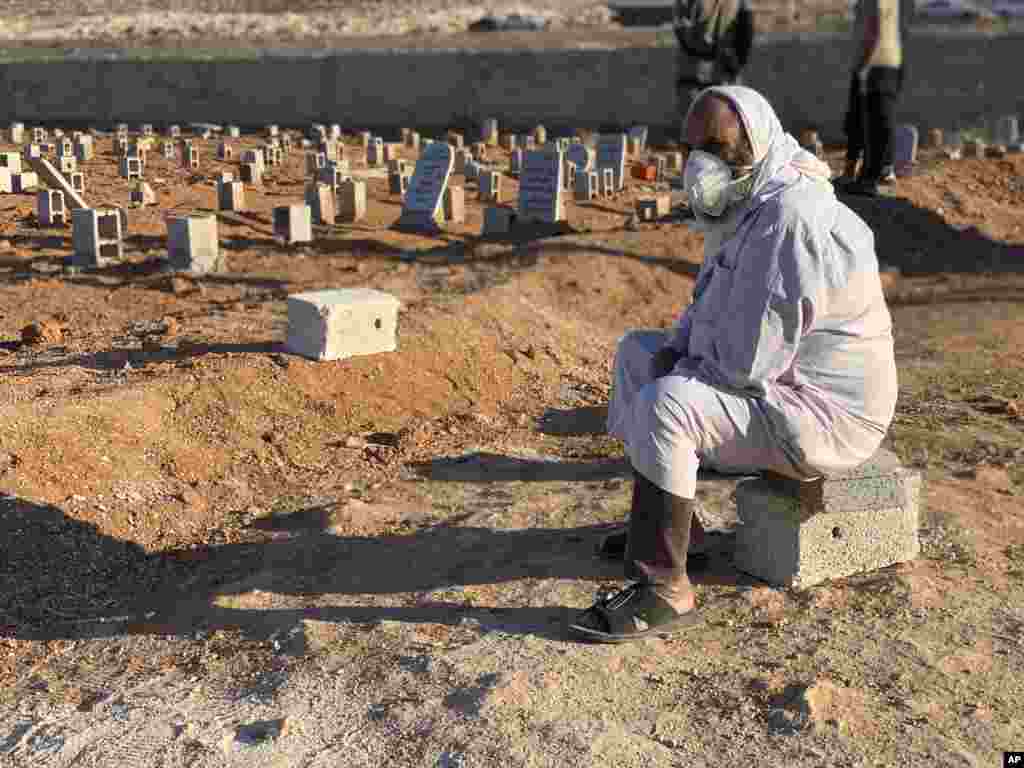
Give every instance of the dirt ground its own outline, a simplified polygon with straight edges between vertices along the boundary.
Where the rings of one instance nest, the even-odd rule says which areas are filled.
[[[627,328],[667,326],[689,300],[702,240],[678,221],[630,223],[639,182],[614,200],[568,206],[569,235],[517,242],[484,242],[474,184],[468,184],[468,221],[433,239],[394,231],[401,205],[379,173],[355,166],[369,181],[369,216],[360,224],[317,228],[313,245],[286,248],[272,239],[271,207],[301,199],[305,159],[294,151],[261,189],[247,189],[250,213],[218,215],[227,272],[195,278],[165,272],[165,214],[215,209],[214,176],[234,165],[214,160],[214,141],[201,142],[201,170],[194,174],[151,154],[147,171],[159,205],[129,210],[124,264],[88,272],[69,268],[70,228],[39,228],[31,194],[0,198],[0,588],[0,766],[440,766],[997,765],[1001,750],[1024,746],[1024,588],[1023,447],[1024,159],[943,161],[925,151],[913,177],[898,180],[889,199],[848,202],[874,227],[895,327],[902,396],[887,445],[925,474],[921,557],[914,562],[800,591],[769,588],[732,569],[727,542],[697,583],[704,624],[679,637],[614,648],[574,644],[565,633],[566,621],[620,574],[591,556],[602,526],[624,518],[631,489],[620,446],[601,429],[615,341]],[[398,352],[316,364],[283,352],[288,293],[346,285],[378,288],[401,299]],[[98,158],[84,164],[90,205],[124,205],[129,184],[118,177],[109,139],[100,139]],[[709,507],[727,511],[729,488],[708,491]],[[514,201],[516,181],[505,176],[505,200]]]

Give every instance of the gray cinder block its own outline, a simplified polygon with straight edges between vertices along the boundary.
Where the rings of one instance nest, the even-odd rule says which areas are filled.
[[[339,289],[308,292],[288,297],[288,327],[286,347],[290,352],[319,361],[344,359],[352,356],[394,351],[396,347],[397,323],[399,300],[389,294],[371,289]]]
[[[101,267],[122,259],[123,252],[123,230],[121,216],[117,210],[103,209],[76,208],[72,214],[74,252],[72,262],[75,266]]]
[[[808,482],[801,482],[771,475],[739,484],[736,494],[738,515],[742,523],[737,532],[735,559],[737,569],[776,585],[804,588],[826,581],[914,559],[921,550],[918,535],[921,474],[901,467],[894,454],[881,452],[855,470]]]
[[[575,189],[575,197],[577,201],[588,201],[596,199],[599,193],[598,173],[594,171],[578,172],[576,176],[574,185]]]
[[[168,237],[168,263],[173,269],[198,274],[221,271],[223,267],[219,247],[216,216],[212,215],[191,215],[193,216],[172,217],[167,220]]]
[[[37,193],[38,211],[37,216],[40,226],[49,227],[57,225],[64,226],[67,222],[67,211],[65,207],[63,193],[59,190],[41,190]]]

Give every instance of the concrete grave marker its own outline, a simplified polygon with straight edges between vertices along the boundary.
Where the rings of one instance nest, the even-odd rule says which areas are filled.
[[[367,149],[366,161],[368,166],[375,166],[384,162],[384,145],[383,140],[379,137],[374,137]]]
[[[306,204],[310,207],[313,223],[323,225],[333,225],[336,219],[335,188],[331,185],[318,182],[313,182],[306,185],[305,195]]]
[[[494,206],[490,206],[484,209],[482,236],[504,235],[509,233],[515,218],[515,212],[510,208]]]
[[[244,183],[231,179],[227,179],[218,181],[218,204],[219,210],[232,211],[245,211],[245,206]]]
[[[579,202],[587,202],[596,199],[599,194],[598,172],[594,171],[577,173],[574,187],[575,191],[575,199]]]
[[[525,222],[532,221],[555,223],[565,219],[563,195],[564,154],[558,151],[532,151],[526,153],[520,180],[518,215],[519,219]]]
[[[917,158],[918,142],[919,138],[916,126],[907,124],[903,124],[896,127],[893,136],[893,160],[897,175],[906,175],[910,173]]]
[[[612,169],[614,190],[622,190],[624,183],[626,148],[626,134],[614,134],[612,135],[602,135],[598,141],[595,164],[596,169],[603,173],[603,169]],[[609,191],[603,190],[607,195]]]
[[[1020,133],[1018,119],[1015,115],[1001,117],[997,123],[995,135],[997,143],[1009,146],[1020,143]]]
[[[305,154],[306,160],[306,173],[312,175],[316,176],[320,169],[325,168],[327,160],[326,154],[321,152],[310,152]]]
[[[337,198],[339,208],[338,215],[343,222],[350,223],[359,221],[366,216],[366,184],[364,180],[350,179],[340,185]]]
[[[20,172],[22,168],[21,157],[17,152],[0,152],[0,168],[6,168],[12,173],[16,173]]]
[[[478,175],[479,185],[479,197],[481,201],[497,203],[500,203],[501,193],[501,174],[494,171],[483,171]]]
[[[566,154],[567,159],[575,165],[578,172],[584,172],[592,170],[593,158],[593,152],[581,143],[570,144]]]
[[[140,182],[130,190],[129,199],[129,203],[132,204],[143,206],[156,204],[156,198],[155,193],[151,186],[145,182]]]
[[[117,210],[83,208],[74,209],[72,216],[73,228],[72,236],[74,253],[71,261],[75,266],[94,267],[102,267],[121,259],[123,254],[123,234],[121,217]]]
[[[27,161],[36,173],[49,187],[58,189],[63,192],[65,205],[72,210],[88,207],[81,195],[46,158],[34,158]]]
[[[648,136],[648,127],[644,125],[637,125],[629,129],[628,137],[634,139],[638,144],[638,151],[643,152],[646,148],[646,144]]]
[[[489,118],[484,120],[481,132],[481,141],[488,146],[497,146],[499,141],[499,124],[497,118]]]
[[[92,136],[82,135],[75,140],[74,151],[75,156],[79,162],[85,162],[91,160],[94,156],[94,144]]]
[[[418,231],[436,231],[442,215],[441,208],[446,190],[454,165],[454,152],[451,145],[441,142],[435,142],[426,147],[417,163],[404,200],[399,226]]]
[[[444,204],[445,218],[449,224],[463,224],[465,221],[465,191],[462,186],[454,185],[449,185],[445,193]]]
[[[518,148],[512,150],[510,156],[510,167],[509,174],[515,177],[521,175],[524,151]]]
[[[218,238],[217,219],[215,215],[187,215],[167,218],[168,244],[168,263],[172,269],[197,274],[222,271],[224,265],[220,255]]]
[[[59,190],[40,190],[37,194],[37,216],[39,225],[45,227],[62,226],[68,223],[68,214],[64,202],[63,193]]]
[[[258,186],[262,185],[262,166],[256,163],[243,163],[240,167],[241,180],[246,183]]]
[[[38,175],[34,172],[22,171],[24,172],[12,174],[11,179],[11,184],[13,193],[25,193],[36,190],[39,184]]]
[[[120,176],[130,181],[142,178],[142,166],[140,158],[122,157],[120,164]]]
[[[312,242],[313,238],[312,227],[312,218],[310,206],[304,203],[287,205],[273,208],[273,227],[274,235],[280,238],[287,244],[303,243]]]
[[[305,292],[288,297],[288,329],[285,347],[288,351],[318,361],[339,360],[354,356],[394,351],[397,347],[397,329],[399,301],[391,295],[371,289],[361,288]]]

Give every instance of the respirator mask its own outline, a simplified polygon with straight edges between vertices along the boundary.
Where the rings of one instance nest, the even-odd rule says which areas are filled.
[[[708,229],[715,225],[716,221],[722,219],[729,206],[748,197],[753,186],[754,168],[745,168],[746,173],[734,179],[733,168],[715,155],[697,149],[689,154],[684,171],[683,182],[690,206],[696,217],[696,229]]]

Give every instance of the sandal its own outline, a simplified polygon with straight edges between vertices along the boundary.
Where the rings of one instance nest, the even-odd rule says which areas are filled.
[[[665,599],[658,595],[653,585],[639,582],[630,585],[612,596],[600,599],[588,609],[569,627],[570,631],[584,639],[601,643],[623,643],[673,632],[695,625],[700,620],[696,609],[680,614]]]
[[[626,528],[607,535],[601,540],[597,548],[596,553],[599,558],[614,561],[624,561],[628,538],[628,532]],[[687,552],[688,570],[703,567],[708,559],[712,548],[712,541],[722,535],[716,532],[705,532],[705,541],[699,548],[691,544]]]

